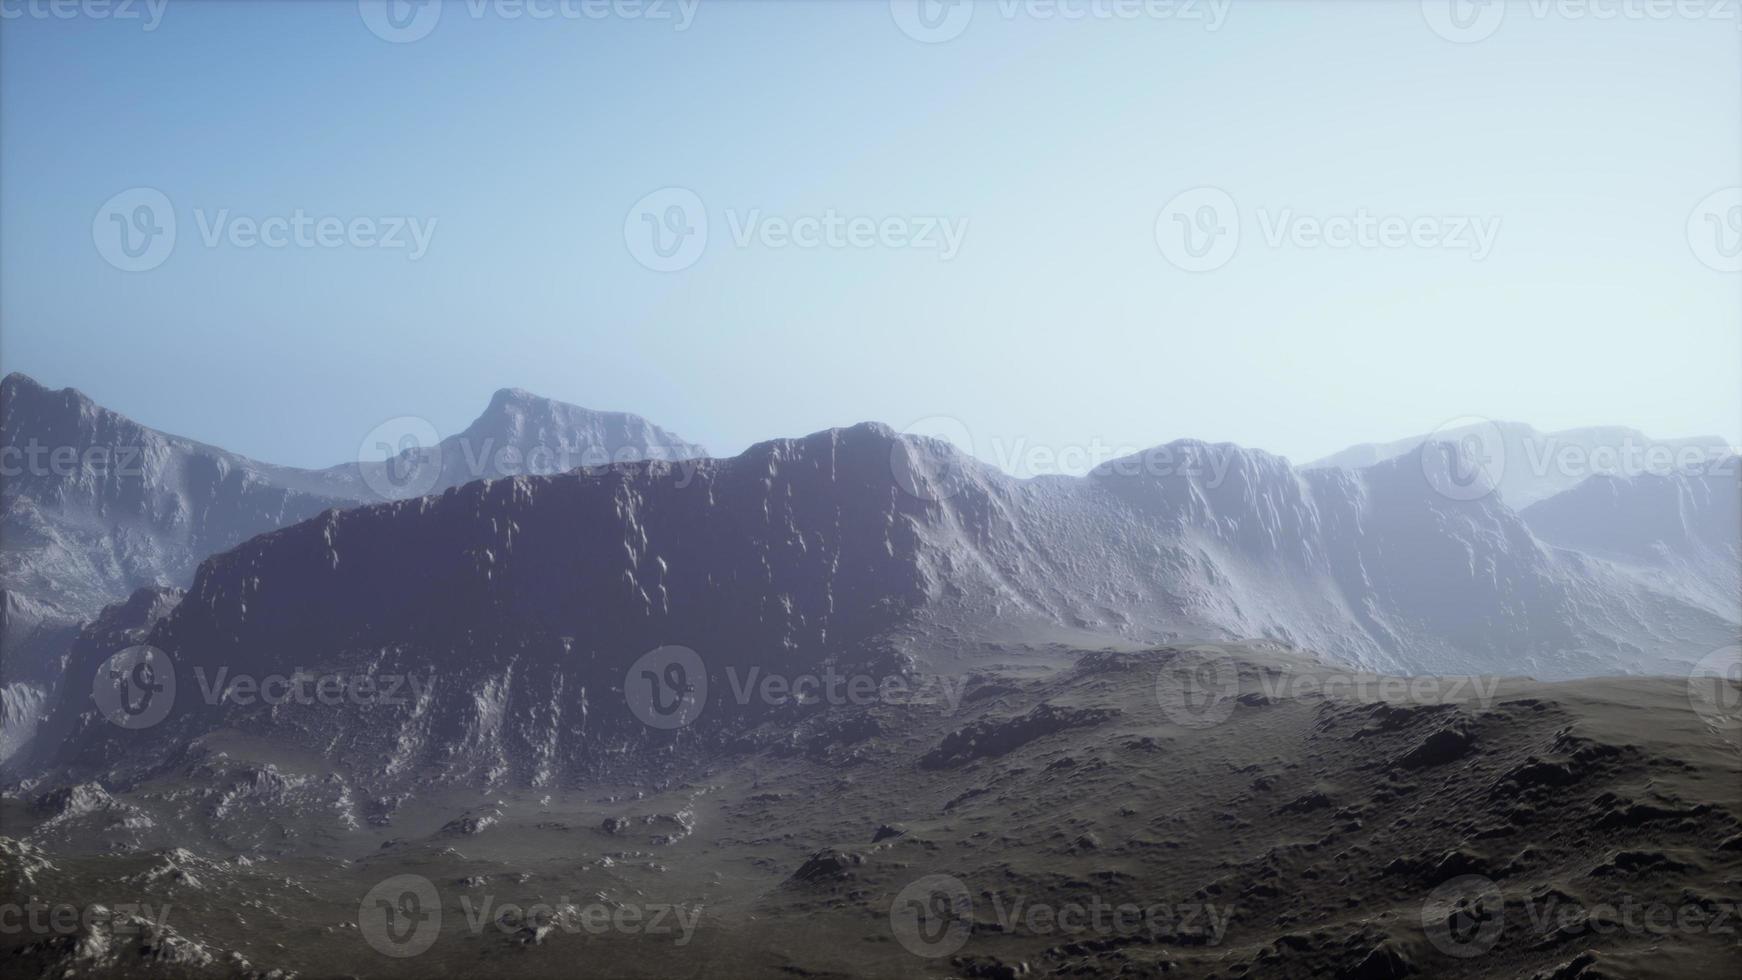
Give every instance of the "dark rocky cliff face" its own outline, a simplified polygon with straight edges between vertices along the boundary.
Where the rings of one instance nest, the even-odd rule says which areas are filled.
[[[0,380],[0,463],[0,593],[0,764],[23,748],[56,699],[58,682],[79,626],[137,590],[188,586],[201,560],[268,532],[337,508],[381,501],[383,481],[369,479],[366,464],[350,463],[319,472],[271,465],[144,426],[98,405],[74,389],[50,390],[22,374]],[[468,430],[432,446],[427,484],[439,489],[509,473],[553,472],[581,465],[649,458],[683,460],[703,451],[637,416],[588,410],[505,388]]]
[[[647,462],[580,474],[477,482],[433,497],[336,512],[259,538],[205,563],[181,607],[152,633],[150,642],[170,655],[179,681],[174,716],[153,732],[103,732],[100,721],[85,726],[92,760],[145,738],[171,738],[215,724],[299,730],[340,752],[381,759],[381,774],[437,771],[451,777],[510,778],[538,783],[594,764],[615,745],[646,742],[653,733],[627,708],[623,691],[629,664],[658,647],[680,645],[696,651],[716,695],[707,703],[711,731],[767,705],[733,699],[731,669],[797,674],[832,660],[899,668],[872,639],[927,597],[924,546],[914,515],[923,505],[899,492],[889,478],[888,431],[869,426],[758,446],[736,459],[685,466]],[[399,702],[331,712],[256,711],[206,703],[200,682],[229,673],[288,674],[298,669],[412,679]]]
[[[219,728],[266,733],[346,758],[379,760],[378,777],[438,772],[441,779],[551,783],[644,750],[683,750],[792,705],[741,693],[752,670],[792,677],[834,666],[879,677],[900,674],[952,636],[981,639],[1059,626],[1123,638],[1265,636],[1370,667],[1436,672],[1573,674],[1661,667],[1720,646],[1736,624],[1595,561],[1546,548],[1497,496],[1452,501],[1428,486],[1420,453],[1451,451],[1437,444],[1357,472],[1295,472],[1282,459],[1233,447],[1174,443],[1165,466],[1111,464],[1086,478],[1016,481],[936,443],[865,425],[761,444],[730,460],[632,464],[566,474],[471,483],[435,496],[330,513],[255,539],[205,562],[182,604],[149,634],[174,662],[179,692],[171,718],[147,732],[108,730],[76,701],[63,707],[86,718],[63,761],[110,766],[136,744],[165,745]],[[320,705],[303,710],[212,702],[224,676],[293,673],[404,678],[400,702]],[[635,714],[636,666],[649,652],[675,645],[694,651],[692,685],[704,676],[711,695],[695,724],[664,731]],[[96,661],[73,665],[77,677],[96,670]]]

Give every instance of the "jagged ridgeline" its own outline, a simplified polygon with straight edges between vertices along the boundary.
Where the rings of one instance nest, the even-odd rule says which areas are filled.
[[[734,459],[636,464],[467,484],[434,496],[336,512],[255,539],[204,563],[183,603],[150,632],[150,642],[172,657],[183,692],[209,690],[223,671],[257,677],[306,670],[399,677],[420,684],[409,703],[288,715],[179,696],[172,720],[142,735],[66,719],[68,762],[113,764],[124,746],[171,742],[224,726],[284,736],[351,759],[379,760],[381,772],[544,781],[623,749],[664,748],[723,738],[771,707],[758,698],[712,697],[700,722],[674,734],[641,725],[627,705],[631,666],[648,651],[677,644],[695,651],[709,687],[727,693],[753,668],[796,676],[834,663],[922,673],[951,636],[977,639],[1059,628],[1131,639],[1263,637],[1371,668],[1412,672],[1578,675],[1611,671],[1676,673],[1735,634],[1733,618],[1613,564],[1543,544],[1497,493],[1461,500],[1436,491],[1425,476],[1452,447],[1434,442],[1361,470],[1295,470],[1278,456],[1186,441],[1073,478],[1013,479],[942,444],[870,424],[756,445]]]

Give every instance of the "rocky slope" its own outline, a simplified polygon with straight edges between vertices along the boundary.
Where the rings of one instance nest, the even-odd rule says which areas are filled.
[[[1592,556],[1633,574],[1661,590],[1689,596],[1729,619],[1742,619],[1742,481],[1742,459],[1728,457],[1701,474],[1640,474],[1628,477],[1594,477],[1565,492],[1526,508],[1521,514],[1535,535],[1549,544]]]
[[[0,449],[6,467],[0,491],[0,680],[0,764],[27,740],[23,726],[33,725],[53,699],[53,682],[61,673],[68,644],[80,625],[141,588],[185,587],[201,561],[258,535],[336,508],[378,501],[396,485],[376,478],[380,464],[350,463],[317,472],[263,463],[206,444],[156,431],[96,404],[74,389],[51,390],[16,372],[0,380]],[[504,389],[468,429],[437,444],[416,482],[435,491],[504,472],[547,471],[630,459],[688,459],[702,450],[637,417],[585,409]]]
[[[100,406],[73,389],[50,390],[21,374],[0,379],[0,432],[8,465],[0,507],[0,586],[79,621],[144,586],[187,584],[200,560],[259,534],[356,500],[338,483],[307,472],[264,464],[205,444],[155,431]]]
[[[425,686],[403,704],[292,713],[182,696],[168,722],[145,733],[116,731],[84,704],[68,702],[69,762],[95,772],[125,762],[144,739],[153,759],[218,726],[378,761],[381,779],[431,771],[455,781],[541,785],[596,771],[620,748],[648,736],[622,695],[639,657],[675,645],[696,651],[691,682],[726,691],[751,668],[792,675],[836,663],[886,673],[901,671],[900,636],[918,633],[975,639],[1090,635],[1140,640],[1261,637],[1371,668],[1419,673],[1528,673],[1545,677],[1652,671],[1681,675],[1705,653],[1735,641],[1736,622],[1596,560],[1546,547],[1496,495],[1452,501],[1427,487],[1421,453],[1452,451],[1437,444],[1361,471],[1292,471],[1282,459],[1233,447],[1181,442],[1075,479],[1012,480],[937,443],[867,425],[759,445],[730,460],[629,464],[600,470],[472,483],[436,496],[333,513],[253,540],[204,563],[183,604],[148,637],[173,660],[183,692],[229,671],[259,677],[298,671],[421,679]],[[754,719],[766,704],[725,700],[672,744],[682,746]],[[98,663],[79,662],[71,673],[91,677]]]
[[[949,697],[816,704],[744,724],[734,742],[702,757],[636,751],[638,765],[587,783],[476,789],[431,784],[384,799],[363,792],[373,760],[358,752],[323,757],[229,730],[209,732],[138,781],[34,789],[0,798],[0,889],[46,907],[122,909],[153,924],[120,932],[104,922],[0,932],[0,954],[19,975],[235,977],[276,969],[311,977],[572,976],[577,967],[609,977],[1326,977],[1401,980],[1407,977],[1672,980],[1731,976],[1742,881],[1742,794],[1732,680],[1727,718],[1697,710],[1684,680],[1616,677],[1546,685],[1517,679],[1423,687],[1260,647],[1071,646],[913,639],[908,648],[921,675],[948,680]]]

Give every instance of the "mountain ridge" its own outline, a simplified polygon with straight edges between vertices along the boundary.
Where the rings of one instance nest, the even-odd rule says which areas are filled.
[[[434,678],[417,708],[325,717],[314,727],[285,730],[272,714],[195,703],[149,734],[153,741],[191,738],[217,725],[383,760],[384,773],[416,772],[439,761],[444,778],[541,784],[580,777],[622,747],[655,745],[624,702],[625,673],[639,656],[676,645],[693,650],[716,691],[734,669],[799,674],[841,662],[885,677],[914,668],[912,638],[954,636],[987,642],[1066,629],[1127,642],[1257,639],[1319,652],[1362,670],[1559,677],[1678,670],[1735,634],[1735,623],[1599,562],[1546,547],[1496,494],[1458,500],[1438,493],[1427,476],[1458,448],[1437,442],[1362,471],[1295,471],[1281,458],[1251,451],[1211,462],[1207,444],[1173,446],[1179,471],[1020,481],[936,441],[869,423],[759,444],[730,459],[636,462],[554,475],[479,481],[432,496],[332,512],[253,539],[203,563],[185,600],[154,627],[148,640],[184,669],[267,675],[308,668]],[[140,733],[114,731],[86,712],[70,761],[93,767],[113,764]],[[756,720],[756,706],[724,704],[686,743]]]

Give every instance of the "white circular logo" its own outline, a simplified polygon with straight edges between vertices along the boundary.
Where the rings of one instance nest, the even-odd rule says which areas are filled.
[[[435,28],[442,12],[442,0],[358,0],[360,16],[370,31],[378,37],[392,43],[411,43],[428,36]]]
[[[388,878],[370,889],[360,904],[357,923],[360,933],[370,946],[383,955],[398,958],[416,956],[428,950],[439,936],[442,913],[438,892],[430,880],[419,875],[405,874]]]
[[[1231,715],[1239,689],[1239,675],[1234,659],[1222,648],[1210,644],[1185,648],[1158,671],[1155,690],[1158,703],[1169,720],[1183,727],[1197,729],[1208,728],[1220,724]]]
[[[627,670],[624,682],[625,697],[631,712],[642,722],[651,728],[669,730],[685,727],[695,722],[704,710],[708,700],[709,684],[705,665],[700,655],[688,647],[669,645],[657,648],[641,656]]]
[[[647,194],[629,210],[624,223],[624,240],[631,255],[644,267],[657,272],[676,272],[692,266],[701,258],[706,246],[708,234],[708,216],[701,198],[694,191],[679,187],[667,187]]]
[[[1696,663],[1690,672],[1688,682],[1690,703],[1697,714],[1711,726],[1721,731],[1730,732],[1742,730],[1742,646],[1730,646],[1712,652]]]
[[[1479,875],[1466,875],[1447,881],[1434,889],[1422,906],[1421,919],[1425,933],[1434,946],[1447,955],[1460,959],[1478,956],[1493,948],[1504,929],[1504,897],[1493,880]]]
[[[1461,501],[1473,501],[1490,495],[1498,488],[1506,468],[1507,456],[1504,434],[1499,425],[1488,419],[1473,416],[1452,419],[1438,427],[1428,435],[1420,449],[1420,458],[1424,476],[1433,491],[1446,498]]]
[[[932,502],[942,502],[961,492],[969,483],[968,460],[972,455],[974,444],[971,432],[960,420],[946,416],[930,416],[916,421],[903,429],[890,448],[891,473],[900,489],[911,496]]]
[[[360,472],[367,487],[383,500],[398,500],[426,495],[435,487],[441,476],[442,458],[439,436],[431,422],[418,417],[405,416],[387,420],[371,431],[359,446],[357,457]]]
[[[1730,187],[1714,192],[1699,203],[1690,214],[1687,225],[1688,240],[1695,255],[1706,266],[1716,271],[1728,273],[1742,272],[1742,187]]]
[[[148,728],[169,717],[169,709],[175,706],[175,665],[163,651],[155,647],[141,645],[128,647],[103,662],[97,669],[97,676],[91,679],[91,698],[110,723],[129,729]]]
[[[1156,218],[1154,236],[1157,247],[1170,263],[1187,272],[1206,272],[1221,268],[1232,260],[1239,246],[1241,234],[1240,216],[1234,198],[1224,190],[1213,187],[1199,187],[1179,193],[1163,207]]]
[[[954,876],[937,874],[924,877],[905,886],[892,901],[889,914],[892,931],[903,948],[920,958],[934,959],[953,954],[964,946],[971,935],[972,900],[966,885]]]
[[[96,213],[92,226],[92,239],[99,253],[111,266],[126,272],[144,272],[158,267],[170,256],[176,242],[176,218],[172,204],[164,193],[153,188],[141,187],[127,190],[112,196]]]
[[[1505,16],[1505,0],[1422,0],[1422,13],[1429,27],[1442,38],[1457,43],[1475,43],[1491,37],[1499,28]]]
[[[906,36],[923,43],[942,43],[960,36],[967,28],[973,15],[973,0],[890,0],[890,11],[897,26]]]

